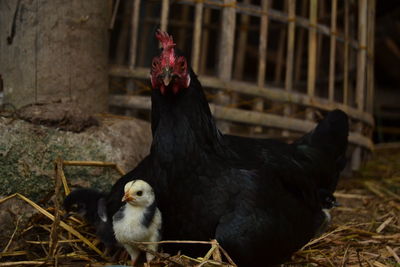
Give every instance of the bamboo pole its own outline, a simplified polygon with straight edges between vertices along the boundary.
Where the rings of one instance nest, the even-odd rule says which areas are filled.
[[[197,2],[195,8],[194,31],[193,37],[192,50],[192,67],[195,73],[197,73],[199,69],[199,65],[200,61],[199,59],[200,55],[201,35],[202,27],[203,9],[204,5],[202,2]],[[206,57],[205,54],[204,57]]]
[[[350,40],[349,31],[349,18],[350,14],[349,1],[344,1],[344,34],[345,38],[344,47],[344,65],[343,70],[344,74],[343,87],[343,103],[348,105],[349,101],[348,97],[349,95],[349,44],[349,38]]]
[[[261,17],[264,13],[262,11],[260,6],[251,4],[247,5],[242,3],[237,3],[235,6],[236,12],[242,14],[247,14],[256,17]],[[269,19],[285,23],[287,23],[287,14],[283,12],[271,8],[268,13]],[[204,0],[203,2],[206,8],[210,8],[218,10],[222,7],[230,6],[229,4],[227,5],[215,0]],[[330,27],[323,24],[316,24],[315,27],[318,33],[325,35],[330,36]],[[308,29],[310,24],[309,19],[298,17],[296,23],[296,25],[303,28]],[[194,5],[197,1],[189,0],[175,0],[181,3],[185,3],[190,5]],[[350,40],[349,44],[356,49],[358,45],[356,40]],[[338,34],[337,41],[344,42],[344,37],[340,34]]]
[[[142,3],[144,5],[145,9],[145,13],[142,26],[140,40],[139,49],[140,53],[137,56],[137,60],[139,64],[143,66],[146,62],[144,61],[149,59],[146,57],[146,53],[149,48],[148,43],[150,33],[151,34],[153,34],[150,27],[150,23],[146,21],[145,17],[146,18],[147,18],[151,16],[151,8],[149,8],[150,4],[147,0]],[[157,20],[157,23],[159,23],[159,20]]]
[[[336,41],[337,31],[336,27],[337,15],[337,0],[332,0],[331,13],[331,30],[330,45],[330,49],[329,70],[329,84],[328,88],[329,92],[328,98],[330,101],[334,101],[334,95],[335,73],[335,69],[336,47]]]
[[[264,87],[265,81],[267,62],[267,55],[268,33],[268,29],[269,21],[267,13],[268,15],[268,10],[270,5],[270,1],[268,0],[262,0],[262,9],[264,13],[261,18],[260,30],[259,47],[259,55],[258,70],[257,83],[259,87]]]
[[[224,107],[210,103],[209,105],[212,113],[215,118],[235,122],[253,125],[261,125],[265,127],[271,127],[305,133],[310,131],[315,127],[316,123],[294,118],[286,118],[279,115],[269,114],[253,111]],[[145,109],[150,110],[151,108],[151,100],[149,96],[138,96],[116,95],[112,95],[110,98],[110,105],[134,109],[138,108],[136,104],[140,107],[146,105]],[[369,138],[354,132],[350,132],[349,139],[350,143],[365,147],[370,150],[374,147],[372,142]]]
[[[177,47],[182,50],[184,51],[185,50],[186,42],[185,42],[187,34],[186,27],[180,27],[177,36]],[[180,20],[183,25],[190,25],[189,20],[190,11],[190,7],[187,5],[183,5],[182,8],[182,16],[181,20]]]
[[[359,48],[357,54],[357,67],[356,90],[356,105],[358,110],[364,111],[365,103],[364,105],[365,97],[366,66],[367,54],[367,26],[368,4],[367,0],[359,0],[358,12],[358,32]],[[361,147],[357,146],[353,152],[351,165],[353,170],[359,169],[362,159],[362,155]],[[363,129],[363,124],[360,122],[356,122],[356,131],[361,134]]]
[[[288,23],[288,30],[287,51],[286,62],[285,85],[285,90],[289,93],[293,90],[293,76],[294,54],[295,31],[296,11],[296,0],[289,0],[288,5],[288,16],[289,14]],[[291,107],[289,103],[284,106],[284,116],[288,118],[291,114]],[[286,131],[282,132],[283,136],[289,136],[289,132]]]
[[[238,40],[236,44],[236,56],[234,70],[233,75],[234,79],[241,80],[243,77],[243,73],[246,54],[247,44],[247,39],[248,35],[250,18],[249,15],[242,14],[240,22],[240,26],[238,30]],[[248,4],[251,0],[244,0],[243,2]]]
[[[233,55],[234,49],[235,33],[236,11],[234,5],[236,4],[236,0],[222,0],[225,6],[222,11],[222,24],[220,40],[219,49],[218,70],[218,77],[223,81],[230,81],[232,76]],[[217,93],[217,103],[224,106],[230,104],[230,98],[225,92],[221,91]],[[224,122],[218,122],[218,126],[222,132],[229,132],[229,125]]]
[[[271,4],[271,0],[262,0],[261,5],[262,10],[265,14],[261,16],[260,32],[259,45],[259,56],[258,67],[257,84],[260,88],[264,88],[266,74],[267,60],[267,55],[268,33],[268,26],[269,22],[268,15],[268,11]],[[264,101],[260,98],[256,98],[253,106],[253,110],[262,112],[264,108]],[[253,133],[262,133],[262,127],[255,127],[252,129]]]
[[[357,70],[356,93],[356,105],[359,110],[364,110],[364,103],[366,74],[367,45],[367,6],[368,0],[359,0],[359,4],[358,27],[358,31],[359,47],[357,57]]]
[[[306,94],[295,92],[288,93],[280,88],[268,86],[268,90],[248,82],[238,81],[223,81],[216,77],[201,75],[199,79],[204,87],[213,88],[219,90],[224,90],[257,97],[261,97],[272,101],[297,104],[301,106],[314,108],[327,111],[334,109],[340,109],[346,112],[351,118],[362,121],[367,124],[372,126],[374,123],[373,117],[368,113],[359,110],[348,105],[328,101],[327,99],[316,97],[311,98]],[[137,68],[133,71],[123,66],[111,66],[109,74],[113,76],[128,77],[133,77],[139,79],[148,79],[149,68]]]
[[[278,45],[277,58],[275,68],[275,76],[274,78],[275,84],[279,84],[280,80],[281,81],[284,58],[284,51],[285,45],[284,45],[286,37],[287,30],[286,28],[282,28],[279,34]],[[288,1],[290,0],[284,0],[283,6],[283,10],[284,12],[287,10],[288,6]]]
[[[376,0],[369,0],[368,7],[368,56],[367,79],[367,104],[366,111],[372,114],[374,105],[373,101],[374,99],[374,44],[375,22],[375,14]]]
[[[317,44],[316,49],[317,47],[316,57],[315,78],[315,82],[317,85],[320,76],[322,60],[322,53],[324,53],[322,43],[323,45],[323,35],[321,34],[316,30],[317,34]],[[318,3],[317,14],[317,18],[324,18],[326,13],[325,6],[326,1],[317,1]],[[326,90],[328,88],[323,87],[317,88],[316,86],[315,90],[316,89],[315,95],[322,95],[322,91]],[[316,25],[319,24],[317,20]]]
[[[130,26],[130,30],[131,28],[130,36],[129,57],[129,63],[128,61],[129,68],[134,69],[136,65],[137,45],[138,38],[139,18],[140,4],[140,0],[133,0],[132,6]],[[127,92],[131,94],[135,91],[136,87],[133,80],[131,79],[127,81]],[[126,115],[133,116],[137,115],[131,111],[126,114]]]
[[[243,75],[246,56],[247,48],[247,41],[249,29],[250,16],[246,14],[242,14],[240,21],[240,24],[238,30],[238,36],[236,44],[236,50],[235,55],[236,55],[234,68],[233,73],[233,78],[237,80],[243,80]],[[231,95],[231,106],[237,106],[240,101],[240,94],[234,92]],[[243,0],[243,3],[249,4],[251,0]]]
[[[168,24],[169,6],[170,5],[169,0],[162,0],[161,14],[160,19],[160,27],[162,31],[167,31]]]
[[[300,81],[301,77],[302,63],[303,58],[304,42],[305,30],[302,26],[299,30],[297,45],[296,54],[295,59],[296,57],[295,64],[295,74],[294,79],[295,83],[299,81]],[[307,0],[302,0],[301,3],[301,9],[300,14],[303,18],[306,16],[307,8]]]
[[[317,42],[317,34],[316,30],[317,18],[317,6],[318,0],[310,0],[310,7],[309,5],[310,10],[309,14],[310,24],[308,45],[308,60],[307,83],[307,93],[310,98],[312,98],[315,96],[316,64]],[[309,121],[313,119],[313,112],[310,108],[306,112],[306,117]]]
[[[209,28],[208,30],[206,26],[203,31],[203,35],[201,49],[200,65],[201,74],[206,72],[207,64],[208,47],[209,39]],[[204,12],[204,24],[205,26],[210,24],[211,16],[211,10],[209,9],[205,9]]]

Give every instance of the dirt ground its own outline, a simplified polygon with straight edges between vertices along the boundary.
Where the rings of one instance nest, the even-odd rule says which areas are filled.
[[[400,266],[400,144],[392,147],[377,150],[364,168],[350,178],[341,179],[336,195],[337,199],[341,205],[332,211],[333,220],[327,232],[312,241],[294,255],[291,261],[283,265],[284,267],[295,266],[374,266],[378,267],[391,266]],[[58,216],[63,216],[62,210],[58,214],[55,208],[63,197],[63,190],[60,184],[57,191],[58,198],[53,198],[54,205],[45,209],[19,195],[14,196],[14,201],[18,201],[32,207],[33,211],[25,213],[30,215],[24,220],[14,212],[14,230],[5,246],[0,253],[0,266],[37,266],[41,265],[76,266],[104,266],[108,263],[117,261],[111,259],[100,243],[96,240],[92,229],[78,219],[71,217],[63,222],[58,221]],[[150,266],[174,266],[174,262],[180,262],[187,266],[231,266],[227,264],[222,265],[218,263],[224,251],[215,243],[209,242],[214,248],[202,259],[193,259],[177,255],[171,258],[161,253],[157,255],[161,262]],[[2,212],[13,213],[5,198],[0,203]],[[120,265],[129,261],[120,260]]]

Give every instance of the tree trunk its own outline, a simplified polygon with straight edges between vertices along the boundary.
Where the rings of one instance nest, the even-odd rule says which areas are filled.
[[[4,103],[12,103],[16,108],[35,103],[47,103],[61,101],[73,101],[87,113],[102,112],[107,111],[108,73],[107,61],[108,52],[109,1],[83,0],[0,0],[0,72],[4,85]]]

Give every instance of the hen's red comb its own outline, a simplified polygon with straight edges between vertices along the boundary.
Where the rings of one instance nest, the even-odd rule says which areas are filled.
[[[167,32],[164,32],[159,29],[156,33],[156,37],[160,42],[164,50],[168,50],[172,48],[176,45],[173,41],[172,35],[171,37]]]

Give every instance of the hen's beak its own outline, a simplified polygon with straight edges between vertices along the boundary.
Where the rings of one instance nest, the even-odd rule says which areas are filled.
[[[130,194],[125,194],[122,199],[121,201],[123,202],[127,202],[135,200]]]
[[[172,79],[171,75],[170,74],[166,74],[163,79],[163,82],[165,86],[168,86],[170,83]]]

